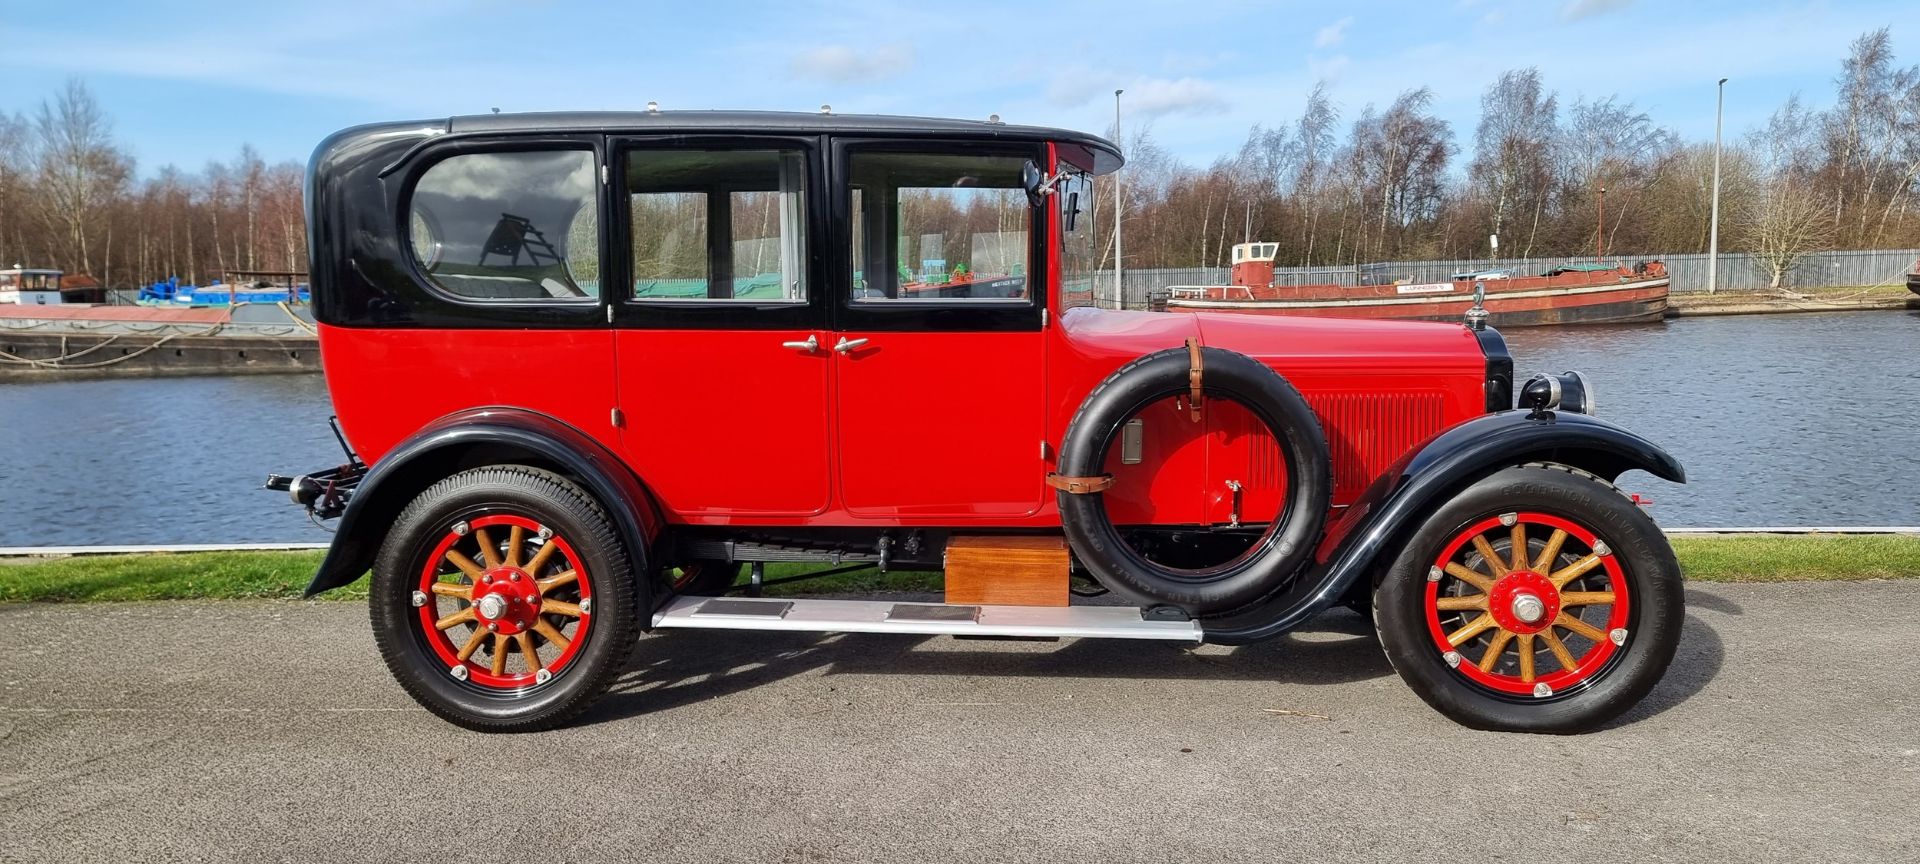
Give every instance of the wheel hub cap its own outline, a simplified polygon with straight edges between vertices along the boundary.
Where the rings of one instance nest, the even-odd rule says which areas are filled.
[[[533,627],[541,606],[540,592],[534,579],[515,567],[499,567],[487,572],[490,577],[474,588],[474,610],[479,621],[491,631],[508,635],[516,634]]]
[[[1544,615],[1545,606],[1541,599],[1531,594],[1522,593],[1515,598],[1512,605],[1512,613],[1520,621],[1530,624],[1538,623]]]
[[[1535,633],[1543,629],[1559,612],[1559,592],[1545,575],[1529,570],[1515,570],[1496,580],[1490,595],[1489,612],[1500,627],[1517,634]]]
[[[506,610],[507,604],[506,600],[499,594],[491,594],[483,597],[478,605],[478,614],[487,619],[499,619]]]

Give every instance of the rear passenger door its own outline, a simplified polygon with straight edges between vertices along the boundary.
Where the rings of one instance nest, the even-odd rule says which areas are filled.
[[[626,455],[673,521],[695,524],[774,523],[824,512],[829,501],[827,404],[829,364],[816,228],[811,196],[823,185],[817,138],[675,136],[615,139],[614,186],[620,273],[614,312],[617,381]]]

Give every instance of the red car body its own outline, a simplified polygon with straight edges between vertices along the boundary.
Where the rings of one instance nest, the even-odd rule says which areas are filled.
[[[1060,525],[1051,490],[1041,483],[1072,414],[1093,387],[1127,361],[1190,337],[1263,359],[1295,383],[1321,416],[1334,457],[1336,507],[1347,505],[1393,461],[1442,428],[1486,412],[1487,358],[1474,334],[1458,325],[1111,311],[1083,307],[1055,311],[1046,330],[1034,333],[901,333],[810,331],[489,331],[476,347],[473,331],[360,329],[322,325],[321,341],[332,397],[346,433],[362,457],[374,465],[399,443],[442,416],[478,406],[509,406],[546,414],[577,427],[623,458],[656,497],[666,523],[717,526],[917,526],[1030,529]],[[1130,466],[1113,457],[1115,519],[1140,524],[1211,524],[1229,521],[1227,480],[1272,479],[1274,440],[1235,406],[1223,405],[1197,425],[1172,405],[1146,416],[1144,459]],[[705,418],[738,416],[741,390],[755,392],[755,412],[782,419],[775,451],[766,453],[767,430],[744,418],[729,431],[702,426]],[[970,374],[943,382],[936,402],[904,409],[882,397],[951,370],[963,356]],[[808,339],[868,338],[870,348],[851,353],[798,354],[779,345]],[[1261,493],[1245,502],[1242,520],[1271,518],[1281,485],[1247,482]],[[697,377],[673,367],[685,357],[702,357]],[[541,368],[567,368],[566,375],[539,375]],[[743,447],[766,457],[743,462]],[[874,429],[899,437],[882,442]]]

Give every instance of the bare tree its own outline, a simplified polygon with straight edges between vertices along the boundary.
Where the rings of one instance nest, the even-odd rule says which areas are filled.
[[[1746,151],[1758,176],[1758,190],[1742,205],[1732,211],[1735,240],[1753,251],[1757,266],[1775,290],[1780,289],[1787,275],[1810,253],[1830,248],[1837,233],[1826,198],[1813,192],[1812,156],[1819,144],[1821,118],[1805,107],[1796,94],[1770,116],[1767,126],[1748,135]]]
[[[1473,191],[1483,196],[1491,212],[1490,232],[1497,236],[1505,231],[1510,214],[1522,214],[1530,221],[1521,257],[1530,257],[1542,215],[1550,196],[1555,172],[1554,151],[1557,135],[1557,99],[1543,88],[1538,68],[1504,72],[1482,98],[1482,116],[1476,135],[1475,157],[1469,169]]]
[[[1775,177],[1762,186],[1760,194],[1737,214],[1734,224],[1736,238],[1754,253],[1757,267],[1769,278],[1770,287],[1780,289],[1785,278],[1807,255],[1830,247],[1836,232],[1827,203],[1800,184],[1784,177]]]
[[[24,118],[0,112],[0,267],[25,257],[25,234],[20,216],[26,207],[26,188],[30,181],[28,151],[29,126]]]
[[[1436,215],[1444,187],[1442,181],[1452,150],[1449,125],[1429,112],[1433,97],[1430,90],[1421,88],[1403,92],[1383,114],[1365,111],[1353,129],[1353,160],[1366,203],[1377,214],[1371,254],[1380,259],[1407,251],[1407,229]]]
[[[1315,260],[1316,244],[1321,214],[1324,209],[1323,191],[1335,152],[1334,128],[1339,116],[1329,99],[1327,82],[1323,80],[1316,83],[1295,126],[1295,137],[1299,155],[1296,172],[1290,190],[1299,204],[1307,211],[1303,219],[1304,241],[1300,256],[1301,264],[1310,266]]]
[[[52,100],[42,103],[33,123],[36,182],[42,218],[60,241],[63,264],[69,269],[90,273],[92,266],[88,235],[106,224],[101,214],[121,192],[132,172],[131,160],[116,148],[111,139],[111,123],[83,81],[72,78]]]
[[[1607,235],[1606,248],[1616,249],[1618,228],[1629,221],[1642,194],[1659,182],[1678,144],[1675,134],[1655,124],[1650,116],[1614,96],[1594,101],[1580,100],[1573,107],[1561,135],[1562,183],[1560,197],[1562,232],[1559,245],[1569,252],[1582,246],[1599,231]],[[1610,207],[1602,215],[1597,194],[1605,188]],[[1600,224],[1603,216],[1611,217],[1613,228]]]

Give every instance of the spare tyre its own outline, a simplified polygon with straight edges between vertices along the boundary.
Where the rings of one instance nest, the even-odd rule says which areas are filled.
[[[1190,344],[1142,356],[1113,373],[1089,394],[1070,423],[1060,450],[1058,473],[1048,480],[1055,487],[1064,531],[1074,554],[1105,588],[1142,605],[1173,605],[1193,614],[1228,611],[1260,599],[1285,585],[1311,558],[1329,507],[1332,483],[1329,450],[1321,426],[1305,399],[1285,378],[1265,364],[1241,353]],[[1284,462],[1286,491],[1279,514],[1244,552],[1225,562],[1196,569],[1173,567],[1151,560],[1134,549],[1110,518],[1102,491],[1112,482],[1103,473],[1110,447],[1124,424],[1152,403],[1197,391],[1204,401],[1223,399],[1242,405],[1272,433]]]

